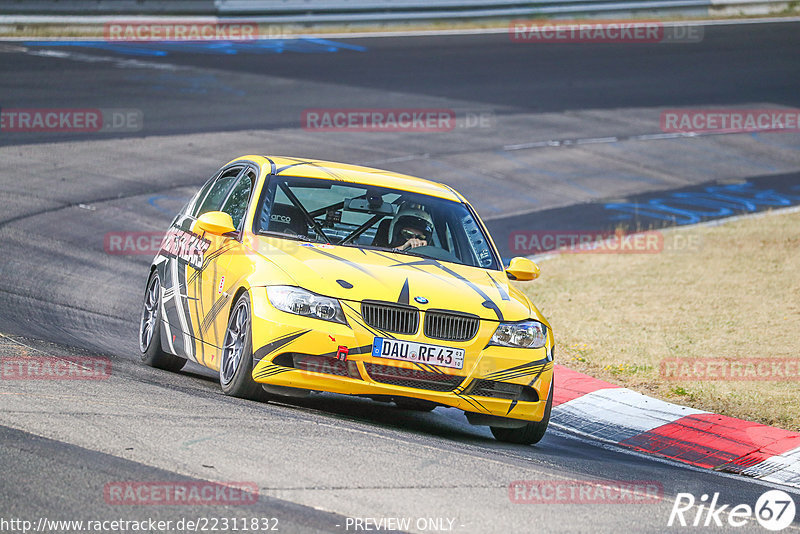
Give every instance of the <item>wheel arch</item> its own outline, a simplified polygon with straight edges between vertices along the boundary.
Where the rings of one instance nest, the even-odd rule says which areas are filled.
[[[232,313],[235,306],[242,294],[246,292],[249,292],[249,288],[245,286],[240,286],[235,292],[230,304],[228,316],[230,319],[230,314]],[[252,309],[252,302],[251,307]]]

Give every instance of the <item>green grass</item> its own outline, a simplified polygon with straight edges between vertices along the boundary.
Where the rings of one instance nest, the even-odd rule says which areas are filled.
[[[800,213],[783,212],[735,221],[720,226],[665,230],[665,242],[669,243],[675,235],[695,234],[701,244],[692,251],[667,250],[657,254],[563,254],[540,261],[541,278],[519,286],[527,292],[551,323],[557,340],[557,363],[671,402],[793,430],[800,430],[800,381],[739,381],[664,380],[659,367],[664,358],[718,359],[745,360],[755,358],[800,358]]]

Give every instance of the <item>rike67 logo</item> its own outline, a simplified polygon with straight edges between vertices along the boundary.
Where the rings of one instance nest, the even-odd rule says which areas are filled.
[[[764,528],[771,531],[780,531],[790,526],[795,519],[796,509],[794,500],[789,494],[780,490],[769,490],[760,496],[757,500],[754,507],[748,504],[728,505],[718,505],[719,493],[714,493],[709,501],[709,494],[704,494],[698,499],[690,493],[677,493],[668,521],[667,526],[700,527],[742,527],[750,524],[753,518]]]

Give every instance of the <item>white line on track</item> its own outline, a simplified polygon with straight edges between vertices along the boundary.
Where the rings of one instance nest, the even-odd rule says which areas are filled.
[[[296,37],[323,38],[370,38],[393,37],[440,36],[459,35],[503,34],[509,32],[509,24],[501,27],[491,28],[420,30],[373,32],[336,33],[324,34],[299,35]],[[764,24],[786,22],[800,22],[800,17],[763,17],[765,18],[742,19],[708,19],[677,21],[665,21],[660,23],[665,27],[706,26],[714,26],[748,24]],[[543,24],[575,24],[569,19],[543,19],[515,17],[520,20],[530,20]],[[592,19],[581,23],[594,24],[602,24],[609,21],[602,19]],[[641,20],[632,19],[623,21],[627,23],[645,22],[653,23],[653,20]],[[612,21],[618,23],[621,21]]]
[[[507,151],[516,151],[537,148],[566,146],[596,144],[606,144],[624,141],[656,140],[682,138],[693,138],[703,136],[735,134],[774,131],[766,129],[743,132],[727,131],[702,133],[696,132],[680,132],[666,133],[646,134],[627,136],[611,136],[595,138],[585,138],[555,139],[508,145],[503,145],[502,150]]]
[[[147,68],[151,69],[172,71],[183,70],[191,70],[191,68],[167,63],[148,62],[135,59],[129,59],[86,54],[75,52],[68,52],[60,50],[34,50],[24,47],[19,51],[33,56],[50,58],[74,60],[89,63],[109,63],[120,68]]]
[[[312,33],[287,33],[279,38],[379,38],[499,34],[508,33],[509,25],[488,28],[464,28],[421,30],[401,30],[350,32]],[[120,22],[121,18],[117,16],[56,16],[34,15],[0,15],[0,24],[79,24],[103,24],[111,22]],[[800,22],[800,17],[764,17],[744,19],[705,19],[678,21],[664,21],[660,23],[665,27],[708,26],[721,26]],[[228,23],[237,22],[262,23],[258,17],[223,18],[217,17],[167,17],[140,16],[123,18],[126,23],[154,23],[167,24],[171,21],[203,23]],[[25,37],[0,37],[1,40],[12,41],[20,40],[55,41],[73,40],[82,41],[105,41],[105,38]],[[574,24],[570,19],[532,19],[539,23],[554,24]],[[629,23],[644,22],[652,23],[653,20],[641,20],[632,19],[624,21]],[[592,19],[588,23],[603,24],[605,19]],[[262,24],[280,25],[280,23],[264,22]],[[520,20],[528,20],[523,17],[516,17]]]
[[[573,138],[553,139],[515,144],[504,145],[498,149],[508,152],[542,148],[581,146],[595,144],[609,144],[630,141],[644,141],[674,139],[685,139],[726,135],[735,135],[776,132],[774,129],[756,129],[746,131],[690,132],[658,133],[626,136],[612,136],[593,138]],[[399,162],[431,158],[431,153],[422,153],[369,161],[364,164],[371,165]]]

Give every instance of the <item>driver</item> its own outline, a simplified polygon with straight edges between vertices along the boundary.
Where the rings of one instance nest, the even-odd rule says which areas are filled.
[[[390,247],[401,251],[413,248],[432,245],[433,223],[431,216],[418,205],[402,205],[393,219],[389,229],[390,240],[389,241]]]

